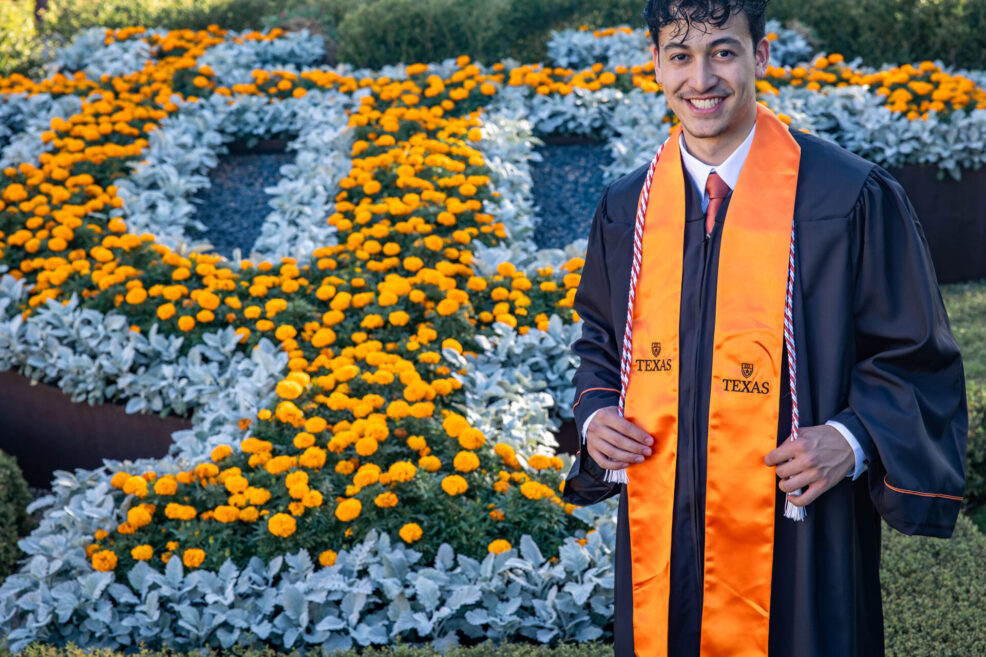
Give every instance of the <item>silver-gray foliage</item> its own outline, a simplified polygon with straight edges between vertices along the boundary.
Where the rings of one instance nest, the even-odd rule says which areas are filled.
[[[81,543],[52,540],[44,551],[58,555],[42,556],[33,536],[23,540],[21,546],[35,554],[19,573],[9,576],[0,589],[0,627],[10,630],[7,638],[14,653],[35,641],[62,644],[69,642],[91,647],[124,648],[143,642],[150,647],[185,649],[255,644],[260,640],[290,649],[316,645],[327,651],[413,639],[429,639],[438,648],[457,645],[462,637],[504,640],[521,635],[537,641],[584,641],[604,637],[603,625],[612,615],[614,526],[603,522],[599,530],[588,534],[584,546],[569,538],[560,549],[557,560],[547,560],[530,537],[525,536],[518,547],[477,561],[442,545],[433,563],[419,564],[421,554],[374,531],[351,550],[341,550],[333,567],[318,567],[305,550],[266,562],[254,557],[241,569],[228,560],[217,572],[198,570],[186,572],[178,557],[170,560],[162,573],[141,562],[125,574],[90,572],[66,579],[64,571],[81,572],[86,561]],[[112,503],[112,493],[105,481],[93,489],[89,505]]]

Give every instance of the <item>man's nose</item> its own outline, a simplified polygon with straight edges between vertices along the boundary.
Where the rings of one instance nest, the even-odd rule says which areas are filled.
[[[717,85],[718,79],[711,61],[707,58],[703,57],[695,57],[691,78],[691,83],[695,90],[700,93],[710,90]]]

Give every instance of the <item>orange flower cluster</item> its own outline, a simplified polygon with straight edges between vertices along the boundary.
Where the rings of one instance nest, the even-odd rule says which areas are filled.
[[[832,54],[815,60],[811,67],[768,67],[767,80],[758,81],[758,90],[762,93],[776,93],[778,87],[785,85],[803,86],[807,89],[820,91],[826,86],[844,87],[865,85],[887,99],[886,107],[892,111],[905,114],[911,120],[925,120],[929,111],[946,114],[957,109],[986,109],[986,90],[981,89],[971,80],[962,76],[948,74],[932,61],[925,61],[915,65],[908,64],[873,73],[861,73],[848,68],[841,54]]]
[[[522,332],[546,327],[551,312],[569,320],[582,259],[529,274],[505,262],[492,277],[478,276],[471,261],[474,242],[496,245],[507,233],[491,212],[490,172],[475,144],[484,137],[478,109],[494,94],[503,76],[487,76],[463,57],[458,71],[443,79],[423,65],[410,65],[408,80],[346,79],[311,71],[293,81],[371,91],[349,119],[355,134],[352,165],[329,221],[338,229],[339,245],[317,249],[308,265],[287,257],[278,263],[242,261],[237,270],[217,255],[174,252],[147,235],[132,235],[123,220],[105,214],[121,205],[111,180],[142,155],[146,134],[177,107],[166,101],[173,93],[224,93],[196,78],[213,79],[214,73],[195,59],[223,34],[212,29],[154,38],[155,58],[140,74],[99,81],[57,79],[63,93],[85,93],[82,113],[54,121],[43,139],[53,148],[37,166],[26,164],[3,172],[8,180],[0,189],[0,259],[27,282],[31,295],[23,310],[78,293],[90,307],[127,314],[134,329],[189,334],[189,345],[201,331],[233,324],[247,349],[266,335],[289,354],[289,371],[277,386],[277,402],[239,425],[253,434],[234,446],[222,446],[189,470],[167,475],[117,473],[110,482],[126,496],[119,525],[97,533],[86,551],[95,568],[109,570],[138,561],[166,561],[177,554],[188,567],[215,567],[227,558],[243,562],[258,552],[242,533],[260,532],[259,552],[266,557],[303,546],[314,550],[323,566],[333,564],[335,552],[377,527],[432,551],[447,537],[437,532],[436,520],[477,524],[460,535],[484,537],[481,543],[456,547],[466,551],[499,539],[540,531],[543,545],[556,545],[580,526],[568,506],[549,523],[532,505],[553,503],[561,511],[556,468],[532,468],[532,480],[516,456],[502,463],[481,432],[448,408],[461,400],[461,376],[442,355],[444,349],[466,354],[477,347],[473,335],[496,321]],[[500,495],[510,516],[468,513],[468,506]],[[254,76],[260,85],[280,84],[286,77],[270,72]],[[145,38],[142,30],[134,29],[106,35],[114,39]],[[539,497],[525,496],[519,486],[537,482]],[[540,518],[538,526],[524,514],[525,504]],[[518,486],[500,490],[504,475]],[[442,497],[465,504],[447,506]]]

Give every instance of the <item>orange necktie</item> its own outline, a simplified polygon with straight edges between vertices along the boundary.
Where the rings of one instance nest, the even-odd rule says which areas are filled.
[[[709,201],[706,212],[705,225],[706,234],[711,234],[713,228],[715,223],[715,219],[724,199],[729,195],[731,189],[727,183],[721,179],[717,173],[712,172],[707,179],[706,190],[709,195]]]

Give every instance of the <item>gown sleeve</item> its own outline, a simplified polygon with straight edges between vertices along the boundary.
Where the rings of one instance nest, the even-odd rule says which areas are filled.
[[[876,166],[865,182],[852,216],[855,268],[854,323],[856,356],[850,379],[848,407],[832,419],[843,423],[858,439],[869,461],[868,487],[877,512],[893,527],[903,533],[947,537],[952,533],[964,492],[967,419],[964,374],[959,351],[951,331],[924,235],[913,208],[900,185],[884,170]]]
[[[601,408],[618,404],[620,387],[619,359],[620,353],[610,313],[611,290],[603,228],[609,222],[606,213],[608,187],[598,205],[591,225],[584,266],[574,301],[574,308],[582,320],[582,336],[572,344],[572,351],[580,357],[580,364],[574,376],[575,396],[573,412],[577,429],[582,439],[582,426],[589,415]],[[567,502],[582,505],[593,504],[619,492],[620,485],[604,481],[605,470],[594,461],[583,447],[579,452],[565,482],[563,497]]]

